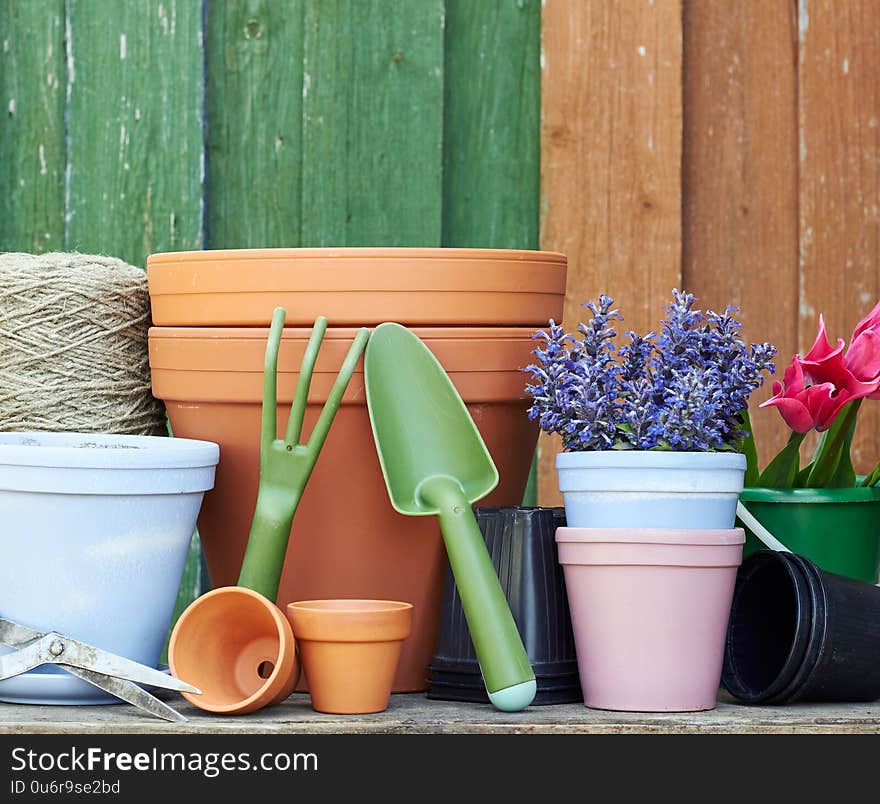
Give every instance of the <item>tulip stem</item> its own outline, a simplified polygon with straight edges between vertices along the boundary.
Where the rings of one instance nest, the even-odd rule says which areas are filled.
[[[822,488],[846,485],[851,486],[855,485],[855,477],[849,452],[858,413],[862,400],[858,399],[846,405],[842,413],[821,441],[805,484],[806,488]]]

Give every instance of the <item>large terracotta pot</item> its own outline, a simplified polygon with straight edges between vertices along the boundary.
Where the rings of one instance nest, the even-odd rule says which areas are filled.
[[[155,326],[267,326],[276,305],[286,307],[288,326],[310,326],[317,314],[325,315],[334,326],[370,326],[392,320],[407,326],[458,325],[487,326],[544,326],[549,318],[561,319],[566,277],[566,257],[560,253],[519,250],[418,248],[324,248],[316,249],[254,249],[161,253],[148,257],[148,276]]]
[[[334,598],[389,599],[409,602],[414,605],[412,636],[405,642],[393,691],[422,691],[435,642],[445,562],[443,543],[435,517],[409,518],[396,513],[389,502],[372,438],[361,366],[350,384],[294,520],[292,535],[277,601],[280,606],[293,601]],[[213,586],[234,585],[241,565],[258,487],[262,372],[267,328],[169,328],[155,327],[149,332],[154,394],[165,401],[175,435],[219,442],[222,451],[214,490],[206,496],[198,526]],[[416,328],[447,370],[475,420],[499,470],[501,483],[481,504],[506,505],[521,503],[538,432],[526,417],[525,377],[519,369],[531,361],[533,328]],[[356,331],[330,328],[324,340],[312,381],[304,432],[309,433]],[[279,353],[278,409],[279,431],[283,431],[310,329],[286,329]]]

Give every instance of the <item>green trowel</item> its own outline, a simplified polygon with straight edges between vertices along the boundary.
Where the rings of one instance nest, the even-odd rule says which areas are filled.
[[[367,399],[375,441],[392,505],[401,514],[419,516],[438,515],[448,555],[489,697],[494,706],[505,711],[519,711],[530,704],[536,692],[535,676],[471,507],[498,484],[498,473],[478,431],[458,393],[437,359],[419,338],[399,324],[385,323],[375,329],[366,349],[365,368]]]

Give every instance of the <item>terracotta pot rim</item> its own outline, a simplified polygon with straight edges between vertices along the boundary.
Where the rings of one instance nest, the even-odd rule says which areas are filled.
[[[436,247],[324,247],[320,248],[262,248],[201,250],[170,252],[158,252],[148,256],[147,265],[174,262],[201,262],[221,260],[225,258],[241,260],[275,259],[287,257],[319,258],[334,257],[380,257],[384,259],[401,259],[410,260],[416,257],[423,259],[475,258],[489,260],[529,259],[550,262],[567,262],[567,256],[561,252],[523,249],[449,248]]]
[[[317,599],[291,602],[287,604],[287,609],[294,609],[325,614],[339,614],[344,615],[403,612],[413,608],[411,603],[401,601],[370,599],[355,599],[339,598],[337,599]]]
[[[271,674],[265,680],[265,684],[247,698],[231,704],[209,704],[201,700],[201,696],[182,693],[185,698],[204,711],[220,714],[246,714],[269,703],[285,685],[288,672],[284,672],[285,678],[281,678],[282,671],[285,671],[287,646],[296,662],[296,638],[288,639],[290,625],[283,613],[277,606],[262,595],[245,587],[233,586],[215,588],[196,599],[182,614],[172,633],[168,648],[168,661],[172,674],[177,676],[174,658],[180,629],[204,601],[222,595],[239,594],[258,601],[263,604],[271,616],[279,639],[280,654]]]
[[[539,322],[533,326],[413,326],[408,328],[424,340],[483,340],[522,341],[526,336],[530,341],[533,334],[545,324]],[[148,332],[148,338],[156,340],[160,339],[257,341],[265,342],[270,327],[202,326],[152,326]],[[351,326],[333,326],[331,321],[325,333],[324,340],[352,340],[360,327]],[[311,327],[292,326],[283,328],[282,340],[302,340],[307,341],[312,331]],[[373,325],[363,325],[369,329],[373,329]]]
[[[360,644],[400,642],[411,634],[413,606],[409,603],[400,601],[352,598],[296,601],[287,605],[287,616],[300,643]]]

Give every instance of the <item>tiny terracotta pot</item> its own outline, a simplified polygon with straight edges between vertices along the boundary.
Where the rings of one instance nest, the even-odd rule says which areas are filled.
[[[287,607],[287,615],[297,636],[304,673],[308,681],[314,709],[319,712],[338,714],[364,714],[384,711],[388,706],[392,685],[404,640],[409,636],[412,625],[412,605],[404,602],[372,600],[314,600],[291,603]]]
[[[169,666],[174,676],[188,679],[202,691],[202,695],[183,693],[185,698],[201,709],[218,714],[241,715],[282,702],[292,693],[299,679],[300,669],[294,636],[289,623],[277,606],[259,593],[243,587],[222,587],[203,595],[186,609],[173,630],[168,648]]]

